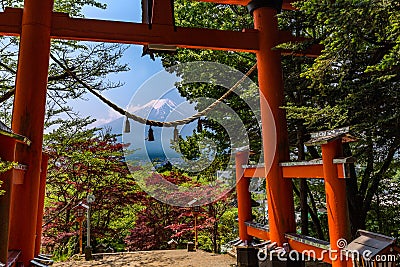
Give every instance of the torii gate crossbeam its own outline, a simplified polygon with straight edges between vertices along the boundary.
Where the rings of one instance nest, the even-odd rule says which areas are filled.
[[[259,31],[254,29],[246,29],[242,31],[233,31],[199,28],[177,27],[170,25],[161,25],[153,24],[150,29],[148,24],[80,18],[71,18],[65,13],[52,12],[50,37],[53,39],[65,39],[86,41],[109,42],[144,45],[151,43],[173,45],[178,47],[189,48],[222,50],[226,50],[248,52],[257,52],[259,49]],[[0,35],[17,36],[21,35],[21,27],[22,23],[23,9],[17,8],[6,8],[5,11],[0,13]],[[304,38],[295,38],[290,32],[278,31],[279,42],[298,41],[304,40]],[[317,52],[312,52],[307,54],[313,56]]]

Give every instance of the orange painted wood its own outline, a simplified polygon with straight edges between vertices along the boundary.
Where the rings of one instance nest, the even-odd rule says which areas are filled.
[[[16,162],[30,166],[25,176],[30,178],[25,180],[23,185],[15,185],[13,190],[10,232],[10,249],[20,249],[22,253],[22,261],[25,266],[29,266],[29,262],[34,256],[39,194],[44,122],[50,47],[50,34],[53,4],[53,0],[25,0],[21,32],[15,95],[12,122],[13,131],[29,138],[32,142],[29,147],[22,144],[17,144],[16,151]]]
[[[283,175],[283,178],[288,179],[296,178],[313,179],[323,179],[324,177],[323,167],[322,164],[311,165],[289,166],[281,166]],[[265,178],[265,167],[249,167],[244,170],[244,177],[249,178]],[[342,179],[349,178],[345,176],[344,167],[345,169],[345,164],[334,164],[337,169],[338,178]]]
[[[344,171],[345,165],[343,164],[336,164],[338,178],[345,179],[345,178],[349,178],[350,177],[346,177],[345,174],[345,169]]]
[[[173,21],[170,15],[159,18],[153,17],[154,28],[149,29],[148,24],[75,18],[69,18],[68,14],[55,12],[53,15],[52,38],[107,42],[116,42],[138,44],[146,44],[150,43],[176,45],[176,46],[192,48],[207,48],[255,52],[257,41],[257,31],[251,29],[244,32],[226,31],[206,29],[177,27],[175,32],[172,26]],[[0,13],[0,33],[4,35],[19,35],[21,31],[21,23],[23,10],[16,8],[7,8],[4,12]],[[321,45],[314,45],[309,50],[302,52],[297,52],[281,50],[281,54],[290,55],[315,57],[319,55],[322,49]],[[279,43],[288,42],[300,42],[306,40],[306,38],[300,37],[294,37],[290,32],[282,31],[279,34]],[[215,41],[216,37],[221,42]]]
[[[247,225],[246,226],[247,230],[247,234],[251,236],[256,237],[263,240],[270,240],[270,236],[268,231],[263,230]]]
[[[253,168],[246,168],[244,171],[244,177],[249,178],[266,178],[265,167],[255,167]]]
[[[22,17],[23,10],[22,9],[14,8],[6,8],[4,12],[0,12],[0,35],[12,36],[16,36],[20,35],[21,31]]]
[[[324,178],[324,176],[322,164],[318,165],[311,165],[291,166],[281,166],[283,173],[284,178]]]
[[[22,185],[24,183],[26,171],[18,169],[13,169],[12,172],[13,180],[13,184],[16,185]]]
[[[4,263],[8,260],[9,240],[10,219],[11,211],[11,207],[10,207],[12,196],[13,187],[12,183],[13,175],[13,170],[8,171],[0,174],[0,180],[2,183],[0,189],[5,191],[3,195],[0,195],[0,212],[1,216],[0,223],[0,262]],[[15,151],[16,141],[10,137],[0,135],[0,159],[13,162],[14,160],[14,155]]]
[[[349,242],[350,232],[350,226],[348,214],[346,191],[346,181],[343,179],[338,179],[337,167],[333,163],[333,159],[342,155],[341,139],[322,145],[322,157],[325,181],[326,203],[329,231],[329,237],[331,249],[338,252],[333,254],[332,267],[346,267],[348,262],[340,260],[340,252],[341,248],[338,247],[337,243],[339,239],[345,239]]]
[[[310,165],[288,166],[281,166],[283,173],[284,178],[289,178],[287,179],[295,178],[318,179],[322,179],[324,178],[324,174],[323,165],[321,164],[316,164],[314,165]],[[346,164],[338,163],[340,164],[332,164],[336,167],[337,171],[337,178],[342,179],[348,178],[345,174],[345,170]]]
[[[175,32],[172,26],[167,25],[153,24],[151,30],[147,24],[137,23],[111,21],[77,18],[69,18],[67,14],[59,13],[55,13],[53,17],[52,29],[51,34],[52,38],[92,41],[105,42],[113,42],[135,44],[163,44],[189,48],[197,48],[223,50],[229,50],[255,52],[258,48],[258,32],[254,30],[248,30],[243,32],[208,29],[177,27]]]
[[[173,26],[174,22],[173,6],[171,5],[171,1],[165,0],[157,0],[153,2],[153,10],[152,15],[153,13],[152,22],[154,24],[159,24]],[[148,0],[151,1],[153,0]]]
[[[285,242],[284,234],[288,232],[295,232],[296,226],[294,216],[294,208],[292,184],[290,180],[283,179],[282,170],[278,163],[289,160],[289,156],[288,137],[285,111],[281,108],[284,104],[284,94],[281,65],[281,57],[280,52],[272,49],[279,43],[279,34],[276,10],[272,8],[262,7],[253,11],[254,21],[254,28],[259,31],[259,51],[256,52],[258,68],[258,76],[260,92],[260,96],[261,118],[263,127],[262,132],[263,146],[264,150],[265,166],[271,165],[266,180],[266,190],[268,205],[268,212],[270,235],[270,239],[275,242],[280,246]],[[271,153],[274,153],[273,162],[268,162]],[[271,110],[273,116],[269,116]]]
[[[283,100],[283,86],[281,78],[280,51],[272,51],[272,48],[280,42],[275,10],[270,8],[261,8],[254,12],[256,29],[243,32],[225,31],[208,29],[176,28],[171,27],[171,20],[166,16],[157,17],[151,29],[145,24],[69,18],[66,14],[52,13],[52,0],[26,0],[24,13],[20,10],[14,9],[0,14],[0,31],[7,35],[21,35],[21,41],[16,95],[13,122],[13,130],[32,139],[32,146],[28,148],[18,147],[17,160],[31,165],[28,171],[29,181],[16,187],[17,198],[13,198],[12,210],[17,211],[12,215],[13,227],[11,233],[13,246],[22,248],[25,265],[32,258],[34,245],[32,241],[39,222],[26,225],[27,219],[38,218],[39,189],[43,186],[39,180],[44,109],[50,38],[56,38],[80,40],[140,44],[160,44],[175,45],[179,47],[257,52],[261,93],[266,96],[267,102],[261,101],[262,110],[266,111],[267,104],[272,107],[273,119],[278,122],[277,129],[278,142],[275,158],[267,178],[267,192],[271,207],[269,216],[272,230],[271,237],[281,245],[284,240],[282,235],[288,231],[292,231],[294,227],[294,213],[291,184],[280,180],[283,176],[279,162],[288,158],[286,123],[284,113],[280,108]],[[242,205],[241,217],[247,220],[251,213],[250,204],[246,205],[248,190],[244,185],[248,185],[248,179],[241,179],[242,184],[238,189]],[[270,118],[263,116],[263,125],[271,125]],[[229,1],[230,4],[248,4],[240,1]],[[269,133],[264,130],[263,137],[266,141]],[[266,172],[256,169],[256,176]],[[244,240],[251,238],[242,233]],[[285,1],[285,7],[292,1]],[[32,106],[32,110],[25,108]]]
[[[249,152],[237,152],[235,156],[236,166],[236,185],[238,208],[238,218],[239,234],[239,238],[243,241],[251,241],[252,237],[248,234],[247,229],[245,222],[252,220],[251,195],[249,189],[250,180],[243,177],[243,170],[242,166],[248,162]]]

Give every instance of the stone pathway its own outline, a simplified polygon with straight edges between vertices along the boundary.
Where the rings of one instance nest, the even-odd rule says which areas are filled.
[[[80,267],[96,266],[101,267],[120,267],[124,266],[133,267],[145,266],[154,267],[172,266],[177,267],[231,267],[236,265],[236,259],[226,254],[222,255],[209,253],[199,250],[195,252],[189,252],[186,250],[162,250],[158,251],[153,251],[135,252],[116,254],[105,254],[101,260],[98,255],[94,261],[85,261],[84,259],[72,260],[56,263],[52,266],[59,267],[75,266]]]

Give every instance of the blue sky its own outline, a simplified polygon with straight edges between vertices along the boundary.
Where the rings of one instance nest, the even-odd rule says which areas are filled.
[[[127,72],[108,76],[108,79],[125,83],[123,87],[105,92],[102,94],[115,103],[122,107],[126,107],[134,93],[146,80],[163,69],[160,60],[152,61],[149,56],[141,57],[142,51],[142,46],[130,45],[121,61],[128,64],[131,70]],[[91,7],[84,7],[84,14],[86,18],[100,19],[122,21],[141,22],[141,0],[101,0],[99,1],[108,5],[107,9],[103,10]],[[88,93],[85,98],[89,101],[79,100],[75,100],[69,104],[83,116],[90,116],[98,120],[95,125],[101,125],[117,118],[119,116],[107,106]]]

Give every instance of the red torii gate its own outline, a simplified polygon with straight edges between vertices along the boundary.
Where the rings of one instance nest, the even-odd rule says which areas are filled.
[[[40,184],[40,177],[42,157],[42,146],[50,46],[51,38],[134,44],[161,44],[189,48],[243,51],[256,53],[257,57],[260,93],[264,95],[266,102],[261,102],[262,115],[266,113],[268,104],[273,113],[277,134],[275,159],[267,176],[267,185],[268,201],[274,209],[270,209],[269,220],[270,227],[269,238],[281,245],[286,240],[285,233],[295,232],[294,207],[291,180],[284,179],[279,164],[289,159],[286,121],[284,111],[280,107],[283,103],[283,87],[280,52],[272,49],[277,44],[291,40],[298,41],[288,33],[278,31],[276,16],[279,0],[255,0],[249,3],[249,0],[205,0],[203,1],[227,4],[247,5],[254,16],[254,29],[240,31],[229,31],[193,28],[174,27],[171,1],[153,0],[152,27],[144,23],[121,22],[76,18],[71,18],[66,14],[53,12],[53,0],[25,0],[23,9],[8,8],[0,14],[0,34],[20,36],[20,45],[13,114],[12,128],[14,132],[28,137],[33,143],[29,147],[17,144],[15,152],[15,160],[28,166],[23,185],[14,185],[7,194],[11,199],[11,211],[7,214],[1,214],[3,220],[9,220],[9,226],[0,230],[2,235],[8,235],[8,242],[0,244],[0,262],[7,262],[7,250],[22,250],[22,261],[26,266],[39,250],[41,229],[41,212],[38,208],[41,204],[44,184]],[[271,138],[266,130],[262,135],[265,149]],[[292,9],[291,0],[283,0],[283,9]],[[266,117],[262,116],[262,125],[272,125]],[[0,197],[0,205],[4,204]]]

